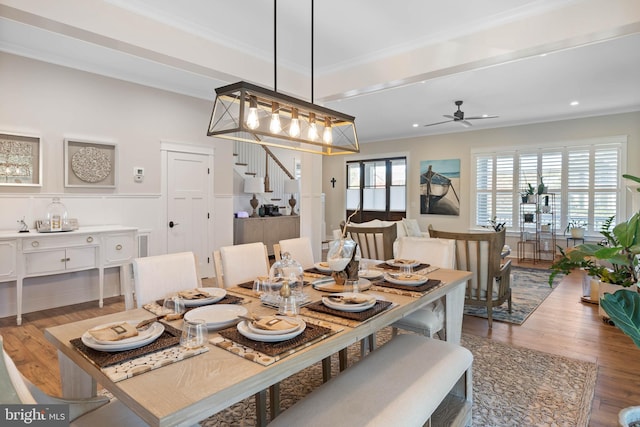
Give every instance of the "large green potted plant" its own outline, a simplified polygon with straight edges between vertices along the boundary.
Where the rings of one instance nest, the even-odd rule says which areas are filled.
[[[622,288],[612,293],[603,293],[600,299],[600,306],[618,328],[631,338],[635,345],[640,349],[640,291],[639,287],[640,275],[639,259],[640,253],[640,211],[625,222],[618,224],[611,230],[613,217],[606,221],[600,231],[604,238],[604,242],[600,244],[585,244],[569,249],[565,252],[561,249],[561,257],[553,263],[549,280],[550,286],[557,273],[568,273],[575,269],[582,268],[590,275],[598,279],[603,283],[621,285]],[[640,425],[640,406],[633,406],[620,410],[619,415],[619,424],[625,426],[635,426]],[[629,175],[623,175],[623,177],[640,183],[640,178]],[[610,264],[610,268],[603,266],[603,262]]]

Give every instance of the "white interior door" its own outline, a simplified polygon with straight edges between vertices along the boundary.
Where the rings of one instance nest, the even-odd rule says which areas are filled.
[[[211,256],[208,244],[209,228],[209,189],[212,184],[209,164],[210,157],[203,154],[176,152],[170,151],[167,156],[167,220],[167,252],[172,253],[188,251],[194,252],[198,259],[201,277],[213,277],[213,265],[210,258]]]

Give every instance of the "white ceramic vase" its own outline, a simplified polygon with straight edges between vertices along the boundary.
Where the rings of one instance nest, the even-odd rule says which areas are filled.
[[[622,409],[619,413],[619,417],[618,420],[620,425],[624,427],[628,427],[632,425],[632,423],[640,423],[640,406],[633,406]]]

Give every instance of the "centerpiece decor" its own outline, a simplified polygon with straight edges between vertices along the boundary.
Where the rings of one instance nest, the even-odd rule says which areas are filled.
[[[359,263],[359,251],[358,244],[353,240],[345,235],[347,227],[350,223],[351,218],[358,212],[357,208],[348,218],[343,227],[340,239],[333,240],[329,245],[329,250],[327,256],[327,261],[329,268],[333,271],[332,276],[338,286],[343,286],[352,281],[356,283],[359,279],[358,275]]]

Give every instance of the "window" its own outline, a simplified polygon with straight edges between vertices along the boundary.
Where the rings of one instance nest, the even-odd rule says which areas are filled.
[[[588,222],[588,232],[597,233],[606,219],[613,215],[617,219],[623,212],[623,196],[620,183],[622,173],[621,160],[626,149],[626,137],[613,137],[594,140],[568,143],[563,146],[556,144],[542,146],[535,150],[522,149],[518,148],[478,150],[473,152],[473,158],[476,194],[474,226],[486,226],[494,216],[499,222],[506,222],[506,227],[514,230],[519,228],[520,224],[519,212],[520,192],[531,184],[536,190],[542,176],[549,193],[556,193],[555,204],[552,208],[556,214],[556,223],[557,231],[564,231],[570,218]]]
[[[360,213],[352,219],[356,222],[362,222],[377,219],[389,220],[403,218],[406,213],[406,158],[390,158],[347,162],[347,185],[346,198],[347,216],[351,215],[360,206]]]

